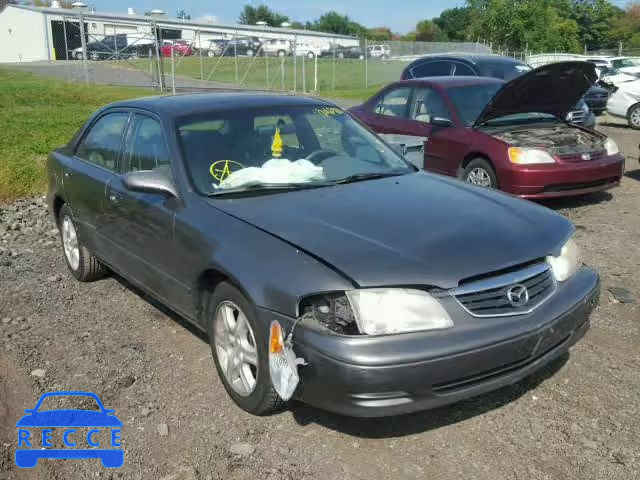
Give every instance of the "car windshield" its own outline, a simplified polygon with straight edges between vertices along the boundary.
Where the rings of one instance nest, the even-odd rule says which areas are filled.
[[[184,161],[194,186],[201,194],[210,195],[251,188],[252,190],[313,188],[358,180],[409,173],[416,170],[381,140],[339,108],[327,105],[310,105],[276,108],[232,110],[182,118],[177,122],[177,134]]]
[[[480,72],[482,76],[501,79],[507,82],[519,77],[519,76],[532,70],[531,66],[521,63],[495,62],[488,62],[483,64],[479,64]]]
[[[503,85],[502,83],[489,83],[485,84],[470,85],[450,88],[448,91],[449,96],[460,119],[468,126],[473,125],[488,103],[493,98]],[[532,113],[521,113],[503,116],[491,119],[487,124],[499,124],[522,123],[555,120],[554,116],[544,113],[530,112]]]
[[[633,67],[635,67],[640,66],[640,60],[627,58],[628,59],[621,59],[615,60],[612,62],[616,68]]]

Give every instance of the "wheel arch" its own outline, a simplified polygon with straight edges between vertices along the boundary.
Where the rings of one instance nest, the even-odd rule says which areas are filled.
[[[58,193],[54,198],[52,208],[53,208],[53,212],[52,212],[57,226],[59,227],[59,213],[61,209],[65,204],[66,203],[64,199]]]
[[[479,158],[484,160],[488,162],[496,173],[496,168],[494,163],[489,156],[481,152],[476,151],[468,154],[464,157],[458,168],[458,177],[460,178],[464,170],[468,165],[472,161]]]
[[[242,292],[249,302],[255,305],[254,301],[252,297],[237,279],[224,270],[214,266],[209,266],[198,275],[195,281],[193,290],[194,294],[194,309],[198,323],[206,329],[206,320],[205,316],[208,305],[208,300],[210,296],[221,283],[225,282],[229,283]]]

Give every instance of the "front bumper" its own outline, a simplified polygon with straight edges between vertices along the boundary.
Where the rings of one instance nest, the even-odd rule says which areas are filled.
[[[517,382],[563,354],[583,336],[589,327],[589,317],[599,298],[599,278],[593,270],[583,268],[570,280],[561,285],[551,298],[529,315],[498,318],[473,318],[461,308],[453,298],[446,306],[456,325],[453,330],[375,337],[352,337],[335,335],[302,325],[297,326],[294,337],[294,350],[309,363],[298,370],[301,380],[295,398],[323,409],[351,416],[370,417],[395,415],[433,408],[452,403]],[[261,311],[267,321],[274,319],[274,312]],[[283,317],[278,319],[286,325],[291,321]]]
[[[500,179],[501,189],[507,192],[524,198],[533,199],[553,198],[580,195],[609,189],[618,186],[624,173],[625,159],[623,155],[615,154],[604,158],[600,160],[565,162],[555,164],[533,165],[525,167],[513,167],[502,172]]]

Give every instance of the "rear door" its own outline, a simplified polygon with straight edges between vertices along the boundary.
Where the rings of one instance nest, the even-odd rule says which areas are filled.
[[[154,193],[136,192],[129,190],[124,186],[122,174],[145,170],[157,170],[175,183],[164,130],[160,120],[150,114],[135,112],[131,122],[122,162],[121,174],[113,176],[107,187],[104,226],[105,233],[117,254],[113,259],[113,266],[124,275],[141,285],[178,310],[188,312],[191,305],[189,299],[189,286],[182,284],[176,277],[177,265],[184,261],[173,242],[173,229],[176,212],[182,205],[181,200]]]
[[[106,186],[118,171],[123,145],[123,139],[128,123],[130,114],[126,111],[110,110],[95,119],[84,134],[76,149],[72,158],[66,160],[63,166],[63,191],[73,214],[83,241],[98,257],[107,259],[108,251],[102,237],[101,225],[105,199]]]

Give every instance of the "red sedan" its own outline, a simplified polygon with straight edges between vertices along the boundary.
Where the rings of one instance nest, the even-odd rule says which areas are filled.
[[[164,40],[161,50],[163,57],[178,56],[189,56],[193,55],[193,50],[190,44],[183,40]]]
[[[352,108],[350,112],[392,144],[400,145],[406,158],[421,168],[531,199],[577,195],[611,188],[618,185],[624,172],[624,159],[613,140],[599,133],[567,123],[564,119],[567,113],[587,91],[595,77],[593,66],[584,62],[563,62],[544,66],[506,83],[498,79],[478,77],[437,77],[396,82],[384,88],[362,105]]]

